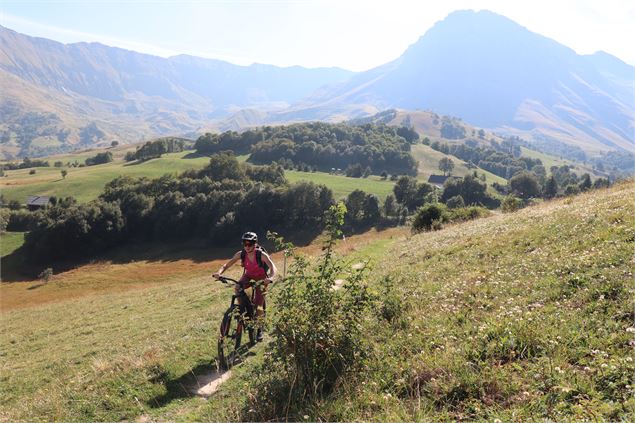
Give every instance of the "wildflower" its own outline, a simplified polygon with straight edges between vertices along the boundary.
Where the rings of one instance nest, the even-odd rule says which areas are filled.
[[[304,420],[308,420],[309,418],[309,416],[307,415],[305,415],[303,416]]]
[[[628,327],[626,330],[626,332],[633,333],[635,333],[635,327]]]

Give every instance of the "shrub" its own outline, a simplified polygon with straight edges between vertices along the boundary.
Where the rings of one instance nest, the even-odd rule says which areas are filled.
[[[446,206],[442,204],[429,204],[418,209],[412,225],[412,232],[419,232],[433,229],[434,222],[443,222],[445,213],[447,212]]]
[[[113,161],[113,156],[111,152],[106,152],[102,153],[98,153],[96,156],[87,158],[84,163],[88,166],[96,165],[101,164],[108,163]]]
[[[22,204],[17,200],[13,199],[15,200],[10,200],[8,203],[8,208],[11,210],[19,210],[22,208]]]
[[[6,208],[1,208],[0,211],[0,233],[2,233],[6,232],[8,224],[9,218],[9,214],[10,214],[9,210],[5,209]]]
[[[247,415],[245,419],[257,421],[279,420],[305,410],[307,406],[331,393],[341,376],[361,370],[368,350],[361,323],[366,318],[373,302],[364,282],[364,269],[350,269],[335,257],[333,250],[336,240],[341,237],[341,227],[346,209],[340,202],[329,210],[327,220],[327,230],[329,236],[324,246],[324,254],[315,267],[310,266],[307,260],[290,252],[293,259],[289,274],[277,292],[276,310],[271,320],[273,328],[271,332],[273,338],[263,363],[256,373],[261,375],[253,380],[248,394]],[[348,281],[341,290],[332,290],[336,280],[344,277]]]
[[[31,212],[27,210],[12,210],[8,216],[7,230],[11,231],[22,232],[30,230],[36,222],[39,214]]]
[[[29,171],[29,175],[37,174],[36,173],[36,169],[32,169]]]
[[[48,282],[53,275],[53,269],[49,267],[49,268],[44,269],[37,277],[45,282]]]
[[[523,201],[519,198],[512,195],[507,195],[504,199],[501,204],[501,208],[503,212],[507,213],[517,211],[523,207]]]
[[[451,209],[460,208],[465,207],[465,203],[462,196],[458,195],[453,197],[452,197],[447,200],[446,205]]]
[[[465,207],[448,210],[444,217],[445,220],[453,222],[458,221],[464,221],[473,220],[482,217],[486,217],[492,214],[488,209],[482,207],[474,206],[469,207]]]

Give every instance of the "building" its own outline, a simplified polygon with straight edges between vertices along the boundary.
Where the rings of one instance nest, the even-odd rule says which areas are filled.
[[[39,209],[44,208],[49,204],[50,198],[51,197],[45,196],[28,196],[27,198],[26,205],[28,209],[32,211],[35,210]]]

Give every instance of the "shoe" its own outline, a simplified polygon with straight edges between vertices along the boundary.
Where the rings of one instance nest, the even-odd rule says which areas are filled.
[[[262,329],[258,329],[256,338],[256,342],[262,342],[263,338],[263,333]]]

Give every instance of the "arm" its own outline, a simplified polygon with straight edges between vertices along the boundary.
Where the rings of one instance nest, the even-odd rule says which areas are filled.
[[[277,268],[275,264],[267,254],[263,252],[262,255],[262,260],[266,263],[269,268],[269,274],[267,278],[265,281],[269,280],[267,281],[273,282],[273,279],[276,277],[277,273]]]
[[[241,253],[239,250],[226,264],[222,265],[218,272],[214,273],[212,276],[216,278],[217,278],[224,273],[223,272],[227,270],[229,268],[239,260],[240,260]]]

